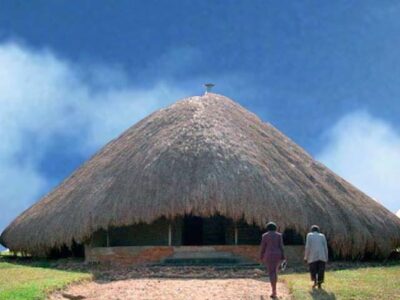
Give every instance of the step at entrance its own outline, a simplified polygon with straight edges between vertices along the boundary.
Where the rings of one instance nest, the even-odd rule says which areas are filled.
[[[178,265],[236,265],[248,265],[252,263],[245,259],[239,256],[233,254],[229,252],[225,252],[217,251],[211,245],[210,247],[204,246],[198,247],[194,246],[190,247],[175,248],[174,254],[162,260],[161,263],[163,265],[171,265],[169,266]]]

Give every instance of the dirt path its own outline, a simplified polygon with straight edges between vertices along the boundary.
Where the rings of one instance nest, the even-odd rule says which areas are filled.
[[[212,300],[216,299],[221,300],[264,300],[269,299],[270,291],[270,286],[266,279],[238,279],[234,278],[230,279],[160,279],[149,278],[145,279],[130,279],[114,281],[97,281],[74,285],[63,291],[58,292],[50,296],[49,300],[71,299],[76,300],[85,299],[90,300],[94,299],[121,300],[188,300],[203,300],[207,299]],[[278,284],[279,299],[290,299],[287,288],[282,284]]]

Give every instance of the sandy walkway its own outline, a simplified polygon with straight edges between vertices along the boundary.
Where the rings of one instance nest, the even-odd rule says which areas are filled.
[[[193,300],[215,299],[222,300],[254,300],[269,299],[270,291],[269,283],[265,280],[257,279],[153,279],[132,279],[113,281],[103,281],[91,282],[72,286],[65,290],[51,295],[49,299],[53,300],[70,299],[76,300],[81,299],[134,300],[150,300],[154,299],[161,300],[184,300],[188,299]],[[280,295],[279,299],[290,299],[287,288],[283,284],[279,284],[278,289]]]

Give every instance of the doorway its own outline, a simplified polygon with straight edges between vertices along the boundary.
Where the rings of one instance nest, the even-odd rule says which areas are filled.
[[[200,217],[188,215],[184,217],[183,221],[182,242],[183,245],[203,245],[203,219]]]
[[[182,245],[198,245],[224,245],[228,242],[226,241],[227,233],[227,228],[233,228],[233,222],[228,222],[225,217],[219,215],[215,215],[210,217],[203,218],[198,216],[188,215],[183,216],[182,237]]]

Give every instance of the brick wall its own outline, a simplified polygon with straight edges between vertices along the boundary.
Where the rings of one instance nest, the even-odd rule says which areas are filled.
[[[85,258],[87,262],[111,263],[120,264],[125,264],[140,265],[157,262],[168,256],[173,255],[173,247],[163,246],[135,246],[131,247],[98,247],[94,248],[86,247],[85,250]]]
[[[95,248],[85,247],[86,262],[91,262],[110,263],[123,264],[140,265],[158,262],[167,257],[173,255],[176,247],[160,246],[134,246],[130,247],[99,247]],[[259,246],[251,245],[224,245],[222,246],[211,246],[215,251],[228,252],[244,257],[254,262],[259,263]],[[302,262],[304,247],[302,246],[285,246],[285,253],[290,265],[294,265],[301,264]],[[191,248],[189,247],[178,247],[178,249],[187,248]]]

